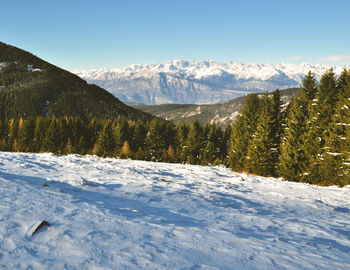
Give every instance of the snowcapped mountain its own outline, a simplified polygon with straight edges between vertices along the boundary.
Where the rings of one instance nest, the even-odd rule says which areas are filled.
[[[174,103],[187,104],[191,103],[200,104],[208,104],[221,103],[251,92],[262,92],[295,87],[298,87],[309,70],[315,73],[318,79],[330,66],[319,64],[300,64],[300,65],[285,63],[273,64],[243,64],[235,62],[218,62],[210,60],[201,62],[179,60],[175,60],[164,63],[156,64],[135,65],[112,69],[76,70],[72,72],[91,83],[95,84],[109,91],[122,101],[128,103],[141,103],[146,105],[157,104]],[[335,72],[338,74],[342,71],[342,67],[333,67]]]

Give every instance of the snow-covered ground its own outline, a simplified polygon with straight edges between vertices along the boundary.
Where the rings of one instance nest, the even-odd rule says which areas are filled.
[[[58,157],[52,154],[0,153],[0,269],[350,269],[350,188],[321,187],[235,173],[223,168],[99,158],[94,156],[81,157],[76,155]],[[32,237],[32,233],[41,220],[47,220],[51,225],[42,229]]]

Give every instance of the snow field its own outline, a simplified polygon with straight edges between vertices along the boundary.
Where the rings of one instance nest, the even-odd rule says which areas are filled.
[[[104,159],[94,156],[56,156],[51,154],[0,153],[0,269],[7,269],[307,269],[350,269],[350,188],[322,187],[282,181],[278,179],[237,174],[225,168],[184,165],[113,159]],[[32,237],[32,232],[43,219],[51,223]]]

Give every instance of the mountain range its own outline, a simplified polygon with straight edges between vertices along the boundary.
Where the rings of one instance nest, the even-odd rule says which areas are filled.
[[[201,62],[177,60],[164,63],[140,65],[136,64],[125,67],[88,70],[78,70],[72,71],[91,84],[95,84],[107,90],[122,101],[131,104],[141,104],[148,105],[173,103],[182,104],[211,104],[222,103],[251,92],[262,92],[299,87],[308,71],[312,71],[318,79],[330,66],[319,64],[308,64],[304,63],[299,65],[287,63],[271,64],[243,64],[235,62],[218,62],[210,60]],[[333,67],[336,75],[342,71],[343,67]]]
[[[137,110],[124,104],[109,92],[95,85],[89,84],[79,77],[69,72],[59,68],[43,60],[28,52],[10,45],[0,42],[0,120],[22,117],[53,116],[53,117],[68,116],[77,116],[84,120],[91,120],[92,118],[107,119],[123,118],[135,120],[137,119],[150,120],[155,118],[151,115]]]

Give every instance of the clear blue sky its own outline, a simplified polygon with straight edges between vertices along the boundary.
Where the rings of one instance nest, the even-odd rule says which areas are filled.
[[[99,0],[61,0],[57,1],[45,0],[13,0],[0,2],[0,41],[25,49],[54,64],[69,70],[85,68],[117,67],[137,63],[145,63],[162,62],[174,59],[199,60],[213,59],[219,61],[233,60],[244,63],[255,62],[263,63],[292,62],[322,63],[336,65],[350,65],[350,0],[247,0],[243,1],[205,0]]]

